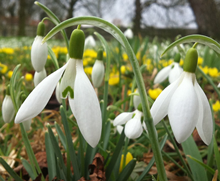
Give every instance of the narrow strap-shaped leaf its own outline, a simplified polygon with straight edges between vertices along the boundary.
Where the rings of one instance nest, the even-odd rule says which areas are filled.
[[[121,134],[120,138],[115,149],[110,161],[106,169],[106,177],[107,181],[110,179],[110,176],[117,160],[117,159],[120,155],[121,150],[123,146],[125,137],[124,130],[123,130]]]
[[[0,181],[5,181],[3,178],[3,177],[0,176]]]
[[[29,162],[27,160],[23,159],[21,160],[24,167],[28,173],[32,180],[34,180],[36,177],[34,173],[34,171],[31,166]]]
[[[195,158],[202,162],[202,158],[199,151],[197,146],[192,136],[191,135],[188,139],[181,144],[183,148],[185,155],[190,155]],[[194,180],[207,181],[207,174],[205,168],[198,163],[188,158],[187,159],[189,165],[192,172],[192,173]]]
[[[219,152],[217,143],[215,138],[213,135],[214,143],[214,152],[217,166],[218,172],[218,176],[220,180],[220,153]]]
[[[103,149],[106,150],[109,142],[111,127],[111,123],[109,120],[107,123],[106,121],[105,128],[105,135],[104,140]]]
[[[87,146],[85,158],[85,178],[88,179],[88,168],[89,164],[91,164],[95,155],[95,154],[97,151],[97,147],[93,148],[88,144],[87,145]]]
[[[17,181],[23,181],[17,174],[7,163],[8,162],[4,162],[6,161],[1,157],[0,158],[0,164],[2,164],[2,165],[9,174],[9,175],[15,179]]]
[[[118,177],[116,181],[119,181],[128,180],[128,179],[132,172],[136,164],[136,160],[134,159],[130,161],[122,171]]]
[[[67,150],[67,144],[66,146],[67,142],[66,144],[66,138],[60,127],[57,123],[55,123],[55,127],[61,142],[65,150]]]
[[[47,161],[48,169],[49,177],[49,181],[52,181],[55,176],[57,176],[56,171],[56,163],[54,150],[53,146],[51,142],[50,136],[49,136],[48,132],[45,132],[45,143],[46,149]]]
[[[140,176],[138,178],[136,181],[142,181],[146,174],[149,172],[155,161],[155,159],[153,156],[152,158],[147,166]],[[168,135],[166,134],[160,143],[160,149],[161,151],[164,146],[166,142]]]
[[[74,146],[73,145],[72,138],[68,124],[67,117],[66,119],[66,114],[64,109],[62,105],[60,108],[60,110],[62,119],[62,123],[63,123],[66,136],[68,148],[69,150],[71,162],[74,170],[74,176],[76,180],[79,180],[80,178],[80,173],[78,165],[77,158],[75,152]]]

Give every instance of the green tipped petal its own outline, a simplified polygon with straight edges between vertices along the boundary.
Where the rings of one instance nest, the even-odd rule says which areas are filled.
[[[45,33],[45,24],[42,22],[41,21],[38,25],[37,30],[37,34],[38,36],[42,36],[43,37]]]
[[[78,59],[82,59],[83,55],[84,48],[85,36],[83,31],[79,29],[75,29],[72,33],[70,39],[70,46],[69,46],[70,48],[69,55],[71,58]]]
[[[198,54],[196,49],[194,48],[190,48],[187,52],[184,64],[184,67],[183,68],[185,72],[195,73],[197,65],[198,58]]]

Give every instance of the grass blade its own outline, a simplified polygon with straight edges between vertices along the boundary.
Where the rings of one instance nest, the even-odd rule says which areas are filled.
[[[57,123],[55,123],[55,127],[61,142],[65,150],[67,150],[66,139],[66,138],[60,127]]]
[[[34,180],[36,177],[32,168],[28,161],[24,159],[21,159],[22,163],[24,167],[28,173],[32,180]]]
[[[213,135],[214,143],[214,152],[216,160],[217,167],[218,169],[218,175],[220,181],[220,154],[218,150],[218,146],[215,138]]]
[[[128,179],[132,172],[136,164],[136,160],[134,159],[130,161],[122,171],[118,177],[116,181],[119,181],[128,180]]]

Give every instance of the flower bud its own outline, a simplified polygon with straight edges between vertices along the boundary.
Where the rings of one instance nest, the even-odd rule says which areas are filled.
[[[39,72],[36,71],[34,75],[34,83],[35,87],[47,76],[45,68],[43,68],[43,70]]]
[[[196,49],[194,48],[190,48],[187,52],[184,63],[184,67],[183,68],[185,72],[195,73],[197,65],[198,58],[198,54]]]

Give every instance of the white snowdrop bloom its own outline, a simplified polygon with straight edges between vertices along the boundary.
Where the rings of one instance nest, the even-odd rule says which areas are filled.
[[[39,72],[35,71],[34,78],[34,86],[36,87],[47,75],[45,68],[43,68],[43,70]]]
[[[4,122],[6,123],[10,123],[12,120],[15,114],[15,111],[11,97],[8,93],[7,93],[3,101],[2,106],[2,117]]]
[[[104,77],[105,70],[103,60],[103,50],[101,49],[99,49],[97,57],[97,59],[94,64],[93,66],[91,78],[94,86],[95,87],[97,88],[100,87]]]
[[[24,127],[25,131],[29,131],[31,128],[31,124],[32,120],[31,119],[23,122],[22,123]]]
[[[180,59],[180,55],[178,54],[176,54],[174,61],[172,64],[166,67],[165,67],[159,71],[154,80],[154,84],[158,84],[162,82],[168,77],[169,77],[169,82],[171,83],[175,81],[175,80],[179,78],[179,77],[183,71],[184,70],[180,67],[179,63]]]
[[[123,127],[120,126],[125,124],[125,135],[130,139],[135,139],[141,136],[141,135],[143,131],[143,127],[141,122],[141,118],[143,115],[143,113],[137,109],[135,111],[131,112],[124,112],[120,114],[114,119],[113,124],[115,126],[117,126],[117,129],[119,133],[122,132]]]
[[[213,132],[213,128],[212,117],[210,106],[207,98],[203,91],[199,85],[196,79],[195,72],[197,64],[198,56],[197,52],[195,48],[191,48],[187,52],[184,65],[184,70],[180,77],[166,88],[162,92],[158,97],[152,106],[150,111],[155,125],[167,115],[168,115],[170,124],[174,134],[176,140],[180,143],[184,142],[192,133],[195,128],[195,126],[203,142],[208,145],[211,141]]]
[[[133,98],[133,103],[136,110],[141,102],[140,96],[138,95],[134,95]],[[135,92],[135,93],[139,93],[137,88]]]
[[[125,37],[128,37],[126,38],[132,39],[134,35],[133,34],[132,30],[129,28],[124,32]]]
[[[60,84],[58,81],[56,88],[55,95],[57,100],[61,105],[62,101],[62,97],[60,89]]]
[[[96,45],[95,39],[94,39],[92,35],[89,35],[85,40],[85,47],[95,47]]]
[[[100,139],[101,135],[102,122],[101,117],[101,111],[99,101],[97,97],[94,89],[88,78],[84,72],[82,59],[84,47],[84,33],[79,29],[75,29],[72,33],[70,41],[70,53],[69,51],[70,58],[68,62],[62,67],[48,76],[42,81],[34,89],[23,103],[19,109],[15,119],[15,123],[20,123],[33,118],[39,114],[44,108],[48,102],[57,84],[62,76],[61,82],[60,89],[62,93],[62,97],[68,97],[70,107],[77,121],[78,126],[82,134],[87,142],[93,147],[97,145]]]
[[[42,44],[42,40],[43,40],[45,26],[43,22],[40,22],[38,26],[37,35],[32,45],[31,52],[31,60],[33,68],[38,72],[42,71],[46,63],[48,52],[47,45],[46,43]]]
[[[218,88],[220,88],[220,82],[218,85]]]

